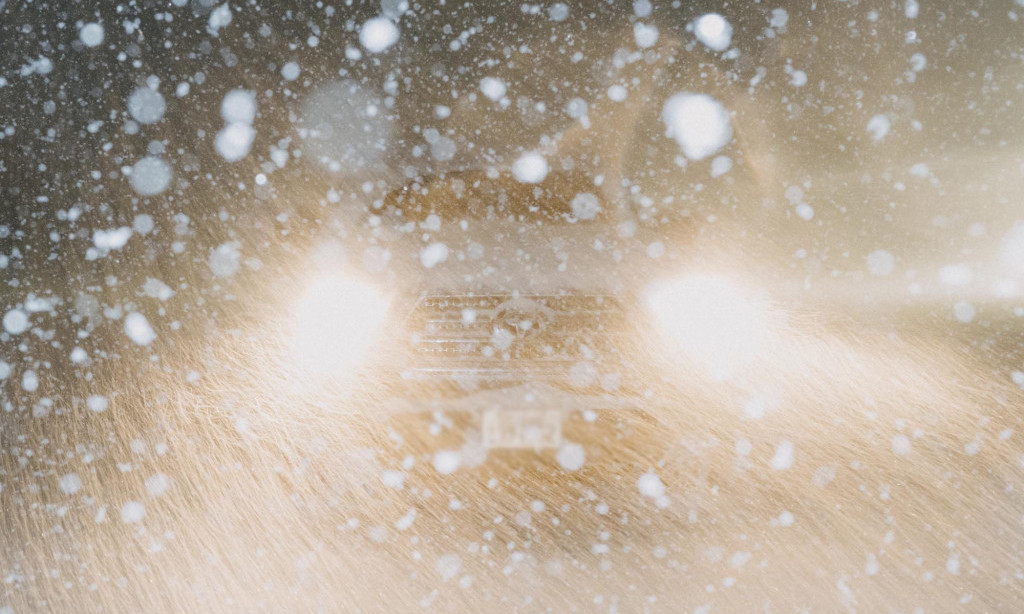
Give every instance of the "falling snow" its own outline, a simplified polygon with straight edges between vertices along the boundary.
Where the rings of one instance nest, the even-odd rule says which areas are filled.
[[[886,137],[889,133],[891,128],[891,124],[890,119],[885,115],[879,114],[871,117],[867,124],[866,129],[872,140],[876,142],[880,141]]]
[[[106,411],[108,405],[108,401],[106,397],[99,395],[90,395],[86,400],[86,404],[89,409],[94,412],[99,413]]]
[[[30,323],[28,314],[23,309],[11,309],[5,313],[2,319],[3,328],[8,333],[12,335],[19,335],[28,330]]]
[[[432,268],[443,262],[447,259],[449,251],[447,246],[443,243],[433,243],[423,248],[420,254],[420,260],[423,266],[427,268]]]
[[[576,471],[582,468],[585,463],[585,451],[583,447],[576,443],[564,443],[559,449],[557,453],[557,463],[564,469],[568,471]]]
[[[376,17],[365,22],[360,29],[359,38],[361,44],[371,53],[381,53],[393,45],[398,41],[400,33],[398,28],[390,19],[383,17]]]
[[[131,341],[136,344],[142,346],[146,346],[152,343],[156,338],[156,333],[150,325],[146,317],[138,313],[132,313],[125,316],[124,327],[125,332]]]
[[[121,519],[124,523],[135,524],[142,522],[146,515],[146,508],[142,503],[135,501],[131,501],[122,505],[120,512]]]
[[[777,470],[785,470],[791,468],[794,462],[794,444],[789,441],[784,441],[776,446],[774,454],[770,461],[771,468]]]
[[[507,91],[507,86],[502,80],[494,77],[485,77],[480,82],[480,90],[487,98],[495,102],[500,101],[505,95]]]
[[[172,178],[171,167],[161,158],[154,156],[147,156],[136,162],[131,168],[128,177],[132,189],[141,196],[154,196],[163,192],[168,188]]]
[[[163,96],[158,92],[148,87],[142,87],[137,89],[129,96],[127,104],[128,110],[132,117],[141,124],[151,124],[160,121],[163,117],[166,110],[166,103]]]
[[[728,113],[722,104],[709,95],[684,92],[672,96],[664,104],[662,110],[662,120],[665,126],[667,135],[675,140],[686,156],[692,160],[701,160],[715,154],[727,145],[732,138],[732,130]]]
[[[512,173],[518,181],[525,183],[538,183],[544,180],[550,169],[547,161],[541,154],[534,152],[528,152],[521,155],[512,165]]]
[[[462,456],[458,451],[444,450],[436,453],[433,458],[433,465],[435,470],[442,475],[447,475],[453,473],[458,469],[462,462]]]
[[[766,611],[1018,611],[1024,470],[1018,407],[1024,406],[1024,243],[1022,131],[1016,128],[1024,1],[972,4],[910,0],[872,7],[865,3],[569,3],[254,3],[202,0],[115,4],[9,1],[0,32],[8,51],[0,91],[0,499],[6,519],[0,614],[45,611],[430,611],[733,612],[755,605]]]
[[[657,498],[664,496],[666,492],[666,487],[658,475],[653,473],[645,473],[637,480],[637,486],[644,497]]]
[[[92,22],[84,25],[79,32],[79,37],[82,43],[88,47],[96,47],[103,43],[104,37],[104,29],[102,25],[98,23]]]
[[[724,51],[730,46],[733,33],[732,25],[722,16],[716,13],[709,13],[698,18],[693,25],[695,35],[702,44],[715,51]]]

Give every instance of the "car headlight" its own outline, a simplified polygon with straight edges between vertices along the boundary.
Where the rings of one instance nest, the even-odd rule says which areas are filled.
[[[647,306],[661,329],[669,335],[672,347],[676,349],[686,358],[704,367],[714,379],[723,380],[730,378],[757,357],[774,330],[774,318],[763,300],[721,277],[710,275],[697,275],[657,284],[648,290],[646,298]]]
[[[293,347],[294,356],[299,364],[314,371],[338,375],[345,375],[364,358],[383,322],[388,302],[376,289],[365,283],[339,275],[320,278],[312,282],[298,301],[294,310]]]

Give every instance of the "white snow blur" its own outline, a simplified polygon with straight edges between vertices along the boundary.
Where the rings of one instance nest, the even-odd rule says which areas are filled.
[[[634,23],[634,39],[638,48],[649,48],[655,45],[659,37],[659,31],[657,26],[645,24],[641,22]]]
[[[425,247],[421,250],[420,257],[422,265],[427,268],[432,268],[443,262],[447,259],[449,252],[448,248],[444,243],[436,242]]]
[[[92,22],[84,25],[79,32],[79,37],[82,43],[87,47],[96,47],[103,43],[104,37],[104,29],[102,25],[98,23]]]
[[[701,16],[694,23],[694,32],[699,41],[710,49],[717,51],[725,51],[731,44],[733,30],[731,25],[722,15],[715,13],[710,13]]]
[[[172,177],[171,167],[162,158],[155,156],[147,156],[137,161],[131,168],[128,175],[129,183],[133,190],[141,196],[153,196],[164,192],[170,184]]]
[[[452,450],[443,450],[436,453],[433,458],[433,465],[435,469],[439,474],[444,475],[452,474],[458,469],[462,462],[462,456],[460,452]]]
[[[480,90],[487,98],[495,102],[499,101],[505,96],[507,89],[506,84],[500,79],[493,77],[484,77],[480,82]]]
[[[887,115],[878,114],[871,117],[867,124],[866,129],[873,141],[878,142],[885,138],[888,134],[891,128],[891,122]]]
[[[126,226],[121,227],[109,230],[95,230],[93,233],[93,241],[96,248],[100,250],[118,250],[125,246],[132,235],[132,229]]]
[[[5,313],[2,320],[3,327],[6,332],[12,335],[18,335],[28,330],[30,323],[28,314],[22,309],[18,308],[14,308]]]
[[[556,459],[559,465],[564,469],[568,471],[576,471],[582,468],[585,463],[585,449],[579,443],[567,442],[562,444],[557,452]]]
[[[570,202],[570,208],[573,215],[580,220],[587,220],[594,219],[601,211],[600,201],[596,195],[588,192],[584,192],[576,195]]]
[[[398,41],[400,33],[398,27],[389,19],[385,17],[377,17],[369,20],[362,25],[359,34],[359,39],[364,48],[371,53],[381,53],[393,45]]]
[[[248,155],[256,135],[256,130],[252,127],[257,111],[255,94],[250,91],[238,89],[231,91],[224,96],[220,109],[222,117],[227,124],[216,134],[214,146],[218,154],[227,161],[232,162],[240,160]]]
[[[232,15],[230,5],[226,3],[217,7],[210,13],[207,24],[207,32],[213,36],[218,36],[220,30],[230,24],[232,20]]]
[[[142,346],[146,346],[152,343],[156,338],[156,334],[145,316],[137,312],[133,312],[126,316],[124,322],[124,330],[128,337],[136,344]]]
[[[666,129],[666,134],[677,142],[686,157],[692,160],[701,160],[715,154],[727,145],[732,138],[732,129],[728,112],[723,105],[712,97],[705,94],[682,92],[672,96],[664,103],[661,116]]]
[[[1024,221],[1018,221],[1007,231],[1000,242],[999,255],[1002,264],[1014,274],[1020,276],[1024,276]]]
[[[322,84],[307,97],[302,106],[301,128],[299,134],[308,144],[309,152],[313,158],[333,172],[344,174],[354,174],[383,168],[387,149],[391,141],[392,121],[383,111],[384,100],[371,90],[353,81],[344,80]]]
[[[157,91],[148,87],[140,87],[129,96],[127,104],[128,110],[131,116],[141,124],[149,124],[154,123],[162,119],[166,109],[166,103],[164,97]]]
[[[526,152],[519,157],[512,165],[512,172],[514,177],[519,181],[523,183],[539,183],[544,180],[550,170],[546,159],[540,153],[534,152]]]
[[[666,492],[666,488],[660,477],[656,473],[649,472],[640,476],[637,482],[637,485],[642,495],[652,498],[658,498],[664,496]]]
[[[257,105],[255,93],[249,90],[241,89],[230,90],[223,98],[220,107],[220,114],[225,123],[239,123],[251,125],[254,122],[257,110]]]

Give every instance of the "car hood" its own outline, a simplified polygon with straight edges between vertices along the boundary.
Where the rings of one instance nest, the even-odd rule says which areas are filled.
[[[517,293],[529,295],[569,292],[612,294],[629,293],[655,275],[672,256],[663,246],[670,244],[628,224],[600,224],[584,222],[535,222],[516,220],[472,220],[444,223],[433,231],[417,228],[404,232],[396,230],[388,240],[390,265],[403,289],[424,293]]]

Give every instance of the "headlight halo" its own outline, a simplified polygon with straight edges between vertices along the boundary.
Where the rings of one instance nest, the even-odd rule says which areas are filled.
[[[671,339],[671,349],[678,355],[703,367],[713,380],[729,380],[754,360],[765,347],[776,329],[776,322],[767,301],[726,276],[713,273],[696,273],[672,278],[655,283],[648,287],[644,297],[645,305],[658,325]]]
[[[291,334],[292,356],[297,366],[315,373],[338,376],[350,375],[365,358],[384,323],[388,307],[388,300],[378,289],[366,282],[341,273],[329,273],[315,277],[295,303]]]

